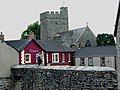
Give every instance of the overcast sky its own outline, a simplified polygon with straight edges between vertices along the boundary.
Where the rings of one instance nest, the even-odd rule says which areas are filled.
[[[36,21],[39,21],[40,13],[44,12],[45,11],[59,11],[59,9],[61,6],[67,6],[69,10],[69,30],[86,26],[87,21],[88,23],[88,24],[91,29],[95,34],[96,35],[99,33],[109,33],[113,34],[116,17],[117,13],[118,5],[119,0],[65,0],[65,4],[63,5],[63,0],[0,0],[0,32],[4,32],[2,33],[5,34],[5,38],[6,40],[11,39],[19,39],[22,32],[22,31],[26,29],[28,25]]]

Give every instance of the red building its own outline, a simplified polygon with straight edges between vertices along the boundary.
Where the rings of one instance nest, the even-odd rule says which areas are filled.
[[[40,56],[42,60],[42,64],[45,65],[72,65],[73,63],[73,56],[75,51],[68,47],[62,45],[58,42],[52,41],[43,41],[31,39],[27,40],[17,40],[7,41],[5,42],[14,48],[14,49],[18,51],[19,55],[19,64],[35,64],[39,63],[37,61],[37,57]]]

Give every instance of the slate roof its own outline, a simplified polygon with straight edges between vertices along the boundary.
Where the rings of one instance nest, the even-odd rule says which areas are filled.
[[[76,58],[83,57],[101,57],[112,56],[116,56],[116,46],[96,46],[94,47],[87,47],[79,49],[75,52],[75,56]]]
[[[74,33],[71,38],[72,42],[72,43],[76,43],[79,39],[82,34],[86,29],[86,27],[84,27],[82,28],[74,29]]]
[[[62,52],[74,52],[74,50],[73,50],[69,47],[65,46],[58,42],[53,40],[47,41],[45,41],[37,40],[38,44],[45,50],[51,52],[59,52],[57,51]]]
[[[30,44],[31,40],[23,39],[21,40],[15,40],[5,41],[5,42],[16,50],[19,51],[23,50],[28,44],[29,42]]]
[[[68,30],[70,31],[60,32],[58,33],[62,36],[63,35],[69,34],[67,35],[71,36],[75,33],[74,32],[73,30]]]
[[[62,52],[73,52],[75,51],[71,49],[71,48],[64,46],[59,43],[52,40],[53,41],[48,41],[34,40],[46,51],[50,51],[59,52],[57,51]],[[7,44],[11,46],[18,51],[20,51],[24,49],[24,48],[33,40],[35,39],[27,40],[29,39],[24,39],[22,40],[17,40],[5,41]]]
[[[64,36],[66,37],[66,35],[69,36],[69,37],[72,41],[72,43],[76,43],[79,39],[82,34],[86,29],[88,27],[81,27],[83,28],[79,28],[68,31],[62,32],[59,33],[61,37],[65,37]]]
[[[114,35],[115,38],[117,35],[117,31],[118,25],[120,14],[120,0],[119,3],[117,15],[115,26]]]

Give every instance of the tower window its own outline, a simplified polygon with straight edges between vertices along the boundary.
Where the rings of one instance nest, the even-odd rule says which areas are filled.
[[[56,24],[58,24],[56,20],[55,23]]]

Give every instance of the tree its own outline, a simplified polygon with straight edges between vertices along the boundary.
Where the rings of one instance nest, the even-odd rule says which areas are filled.
[[[97,37],[96,42],[97,40],[97,45],[100,46],[106,46],[111,45],[115,45],[115,41],[113,35],[112,34],[102,33],[103,34],[98,34]]]
[[[39,21],[36,21],[35,23],[28,25],[27,29],[22,32],[21,37],[23,39],[27,39],[30,33],[33,32],[35,34],[36,38],[36,39],[40,39],[40,26]]]

